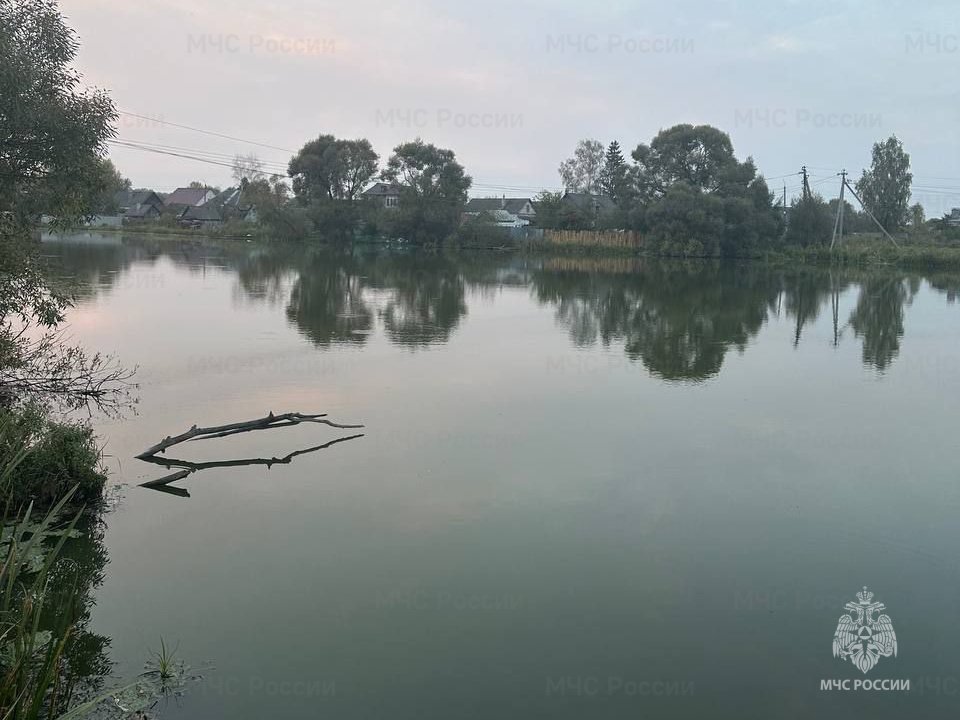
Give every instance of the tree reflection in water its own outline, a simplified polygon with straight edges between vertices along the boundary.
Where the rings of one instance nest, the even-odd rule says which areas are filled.
[[[771,317],[793,322],[793,345],[800,346],[806,327],[832,314],[834,344],[839,344],[847,327],[862,344],[863,365],[884,371],[897,359],[905,329],[905,310],[920,288],[921,276],[889,269],[776,268],[760,263],[732,263],[613,258],[532,258],[488,253],[458,254],[420,251],[393,253],[381,249],[333,250],[311,246],[238,244],[147,239],[129,239],[100,246],[58,243],[50,256],[79,290],[80,300],[104,292],[131,268],[164,258],[197,273],[210,266],[237,272],[239,294],[247,301],[282,306],[289,322],[318,348],[365,345],[377,331],[394,344],[415,350],[449,342],[468,314],[467,292],[488,293],[506,285],[527,287],[539,305],[555,307],[557,320],[577,347],[621,344],[627,357],[665,381],[703,382],[718,375],[730,349],[742,353]],[[952,302],[960,293],[960,280],[955,273],[929,274],[927,284]],[[845,317],[840,317],[841,297],[856,292],[855,308]]]

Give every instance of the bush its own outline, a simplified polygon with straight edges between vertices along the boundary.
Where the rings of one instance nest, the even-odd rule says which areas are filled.
[[[7,496],[11,498],[14,507],[25,506],[32,501],[37,511],[50,508],[76,485],[77,489],[70,500],[74,504],[94,505],[102,499],[106,478],[101,465],[101,454],[91,428],[85,424],[77,422],[57,422],[50,419],[37,407],[29,406],[22,409],[5,409],[0,412],[0,466],[5,465],[26,448],[31,450],[14,468],[8,479]]]
[[[456,244],[462,247],[497,248],[512,246],[516,245],[510,231],[493,223],[485,222],[477,217],[463,223],[457,230],[453,239]]]

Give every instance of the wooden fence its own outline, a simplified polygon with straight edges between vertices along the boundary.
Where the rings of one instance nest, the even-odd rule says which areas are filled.
[[[603,231],[581,230],[562,230],[544,229],[543,242],[547,244],[584,247],[628,249],[639,249],[643,247],[642,237],[637,231],[629,230],[609,230]]]

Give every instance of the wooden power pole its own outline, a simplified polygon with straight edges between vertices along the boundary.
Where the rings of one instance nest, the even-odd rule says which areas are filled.
[[[863,210],[896,248],[900,247],[896,241],[868,209],[854,189],[847,180],[847,174],[844,169],[840,174],[842,179],[840,197],[831,245],[831,250],[833,249],[837,240],[842,239],[843,229],[844,203],[844,191],[847,189],[860,205]]]

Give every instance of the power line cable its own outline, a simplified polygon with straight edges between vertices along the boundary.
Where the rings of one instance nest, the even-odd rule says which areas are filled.
[[[281,147],[212,131],[205,130],[191,126],[170,122],[159,118],[155,118],[122,110],[117,110],[121,114],[146,120],[168,126],[174,127],[234,141],[295,154],[296,151]]]

